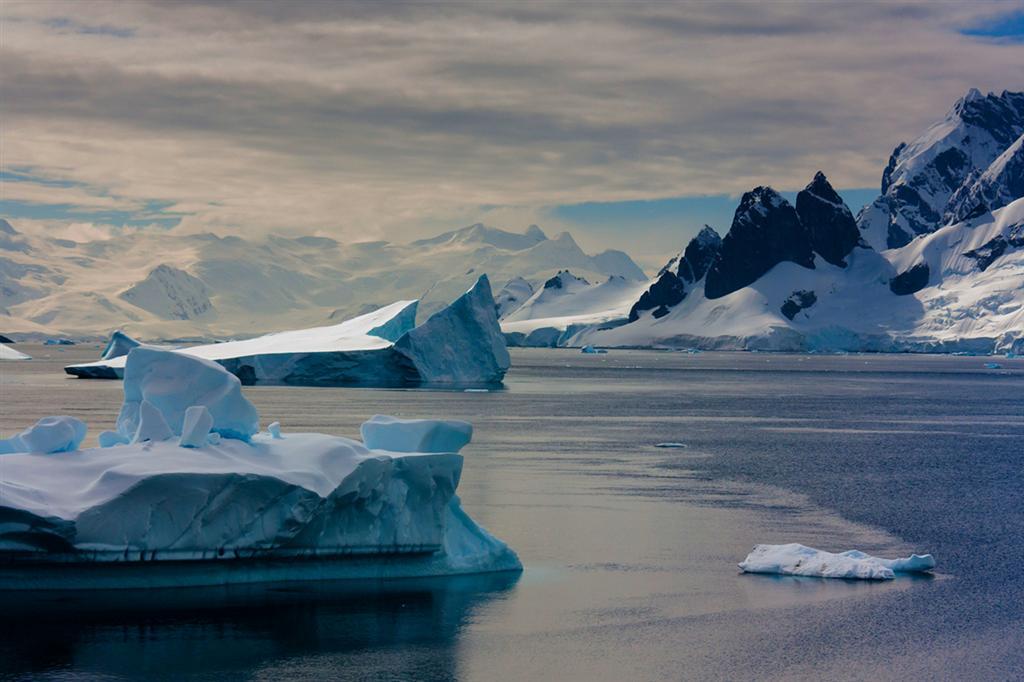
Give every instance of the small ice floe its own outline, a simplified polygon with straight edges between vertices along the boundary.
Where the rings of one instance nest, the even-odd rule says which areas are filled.
[[[655,444],[655,447],[660,448],[685,448],[689,447],[684,443],[678,442],[662,442]]]
[[[581,348],[581,353],[586,354],[606,354],[608,350],[596,348],[591,345],[586,345]]]
[[[907,558],[893,559],[878,558],[857,550],[852,550],[839,553],[832,553],[808,547],[797,543],[777,545],[758,544],[738,566],[743,572],[830,578],[880,580],[893,580],[896,573],[917,573],[930,571],[936,566],[932,554],[919,555],[915,554]]]
[[[466,388],[463,392],[470,393],[486,393],[490,392],[489,389],[483,388]]]
[[[988,362],[990,363],[985,363],[984,367],[987,369],[1002,369],[1002,365],[998,363],[994,362]]]

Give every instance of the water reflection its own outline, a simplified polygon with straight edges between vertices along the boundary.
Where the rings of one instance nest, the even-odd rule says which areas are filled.
[[[447,678],[456,676],[456,640],[461,628],[483,604],[507,597],[521,575],[517,572],[438,579],[279,584],[206,588],[5,594],[0,628],[0,669],[6,679],[55,676],[72,669],[78,674],[150,679],[202,675],[220,678],[249,677],[260,670],[271,677],[292,676],[300,672],[289,667],[300,662],[305,675],[319,662],[330,670],[356,676],[361,669],[383,679],[415,677]]]

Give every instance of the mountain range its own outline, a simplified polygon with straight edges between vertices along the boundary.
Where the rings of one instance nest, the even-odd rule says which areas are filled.
[[[134,231],[112,239],[80,242],[22,234],[8,221],[0,220],[0,331],[22,337],[29,335],[105,336],[117,328],[144,339],[196,339],[221,338],[338,322],[400,299],[420,299],[420,314],[426,316],[453,301],[485,273],[502,282],[516,277],[539,283],[565,267],[593,279],[615,276],[642,284],[647,276],[624,252],[610,250],[594,255],[586,255],[566,231],[550,239],[534,224],[522,235],[476,224],[428,239],[400,245],[382,241],[345,244],[319,236],[247,238],[208,234],[178,235],[160,231]]]
[[[940,120],[912,142],[898,144],[882,174],[880,196],[855,216],[820,170],[791,204],[772,188],[760,186],[744,194],[724,237],[708,226],[668,262],[633,301],[602,299],[602,308],[581,309],[580,300],[598,297],[600,286],[556,289],[548,298],[542,315],[525,315],[515,310],[503,311],[503,329],[514,344],[543,345],[853,351],[1024,352],[1024,93],[983,94],[972,89]]]

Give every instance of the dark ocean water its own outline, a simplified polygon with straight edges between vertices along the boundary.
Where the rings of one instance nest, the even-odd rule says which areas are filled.
[[[984,368],[989,359],[973,357],[620,352],[591,357],[570,351],[520,350],[503,391],[476,393],[407,390],[247,388],[266,422],[280,420],[285,431],[316,430],[355,436],[360,422],[375,413],[466,418],[476,426],[459,491],[467,511],[518,551],[526,569],[522,574],[378,584],[293,585],[115,594],[0,596],[0,675],[5,679],[555,679],[564,680],[733,679],[1016,679],[1024,672],[1024,507],[1024,360],[1000,360],[1002,371]],[[93,436],[112,423],[121,397],[117,382],[63,379],[60,364],[94,356],[96,348],[33,348],[34,362],[0,364],[0,430],[6,435],[45,414],[68,413],[87,419]],[[734,568],[754,543],[796,541],[834,551],[852,548],[889,555],[929,551],[939,560],[936,577],[875,584],[742,575]],[[655,448],[666,441],[683,442],[684,449]]]

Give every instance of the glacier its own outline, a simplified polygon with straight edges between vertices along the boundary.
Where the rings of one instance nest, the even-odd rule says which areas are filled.
[[[931,554],[920,555],[914,554],[910,557],[897,559],[882,559],[857,550],[833,553],[812,548],[796,543],[778,545],[758,544],[738,566],[743,572],[844,579],[893,580],[896,573],[919,573],[930,572],[935,566],[935,560]]]
[[[467,292],[417,326],[415,322],[418,300],[399,301],[336,325],[268,334],[251,339],[179,348],[175,352],[216,362],[238,377],[245,384],[324,386],[351,385],[395,386],[416,385],[486,385],[500,383],[511,363],[498,321],[488,278],[483,274]],[[130,338],[115,332],[102,359],[96,362],[66,366],[65,372],[83,378],[122,378],[128,356],[121,353],[132,348]]]
[[[280,438],[264,432],[250,432],[250,409],[237,378],[215,363],[175,352],[138,347],[130,350],[124,378],[125,400],[121,411],[144,423],[143,412],[155,411],[168,431],[153,430],[149,439],[113,443],[104,448],[71,449],[48,454],[21,452],[4,455],[0,487],[0,590],[123,588],[216,585],[281,580],[392,578],[522,570],[514,550],[479,526],[465,513],[456,494],[464,460],[457,450],[468,442],[471,431],[466,423],[375,418],[370,422],[391,431],[387,442],[370,440],[375,449],[353,439],[317,433],[289,433]],[[412,451],[416,443],[444,452]],[[383,449],[391,444],[408,447],[404,452]],[[119,421],[118,429],[129,431],[132,424]],[[206,403],[180,408],[197,399]]]

